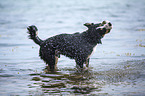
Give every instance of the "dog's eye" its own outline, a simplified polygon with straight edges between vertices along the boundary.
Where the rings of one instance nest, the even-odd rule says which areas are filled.
[[[111,26],[113,25],[109,22],[108,25]]]

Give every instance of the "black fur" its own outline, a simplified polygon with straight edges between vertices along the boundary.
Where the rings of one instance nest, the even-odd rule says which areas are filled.
[[[92,52],[94,47],[99,43],[101,43],[101,39],[106,33],[110,32],[111,29],[106,29],[105,27],[101,28],[98,27],[103,26],[104,26],[105,23],[106,25],[106,21],[102,21],[104,22],[96,24],[92,23],[85,23],[84,26],[85,26],[89,29],[81,33],[67,34],[62,34],[51,37],[45,40],[41,40],[37,35],[37,31],[38,31],[37,27],[33,25],[28,27],[28,31],[30,39],[31,39],[37,44],[40,46],[39,56],[49,65],[48,70],[52,72],[53,72],[56,70],[56,66],[57,60],[60,56],[60,54],[64,55],[72,59],[75,59],[77,66],[80,66],[78,67],[83,68],[83,64],[85,63],[88,64],[89,62],[89,56],[90,56]],[[107,23],[111,25],[108,26],[112,26],[112,24],[111,23]]]

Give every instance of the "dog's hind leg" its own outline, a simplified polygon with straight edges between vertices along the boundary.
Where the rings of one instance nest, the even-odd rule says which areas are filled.
[[[41,47],[43,48],[40,48],[40,54],[39,54],[41,58],[41,60],[42,58],[47,65],[48,65],[47,70],[51,72],[55,72],[56,70],[56,66],[55,66],[57,62],[57,60],[55,59],[57,59],[55,55],[55,51],[50,48],[46,47],[48,48]]]
[[[55,72],[56,70],[56,59],[55,55],[49,55],[51,56],[46,56],[48,57],[44,60],[48,66],[47,65],[47,70],[51,72]]]
[[[55,72],[56,70],[56,60],[57,62],[56,58],[57,59],[55,55],[52,55],[49,59],[49,64],[48,62],[49,68],[49,69],[51,72]]]

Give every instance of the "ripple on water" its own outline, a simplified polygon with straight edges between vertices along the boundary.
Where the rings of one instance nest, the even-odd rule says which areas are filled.
[[[120,67],[113,69],[112,69],[105,71],[94,71],[88,70],[90,71],[85,71],[82,73],[81,73],[74,69],[72,73],[72,71],[68,74],[64,74],[60,72],[52,74],[46,73],[38,73],[30,74],[31,77],[32,75],[32,81],[34,81],[34,84],[30,86],[32,87],[30,88],[36,87],[35,84],[42,88],[42,91],[46,94],[58,94],[60,95],[61,93],[70,94],[76,94],[74,95],[81,94],[109,94],[109,90],[108,93],[106,93],[102,90],[107,90],[107,87],[103,87],[105,86],[124,86],[126,87],[132,85],[130,86],[134,86],[138,84],[137,80],[142,80],[139,78],[143,78],[145,77],[144,72],[145,64],[144,60],[140,60],[142,61],[131,61],[123,62],[120,64],[119,65]],[[111,89],[114,90],[116,89]],[[66,68],[65,70],[67,70]],[[113,88],[115,87],[111,87]]]

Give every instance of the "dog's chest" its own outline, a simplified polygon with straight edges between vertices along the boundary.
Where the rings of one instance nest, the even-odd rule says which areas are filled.
[[[93,46],[93,51],[91,53],[88,57],[89,59],[91,55],[92,57],[93,53],[95,53],[97,45],[94,47]]]

